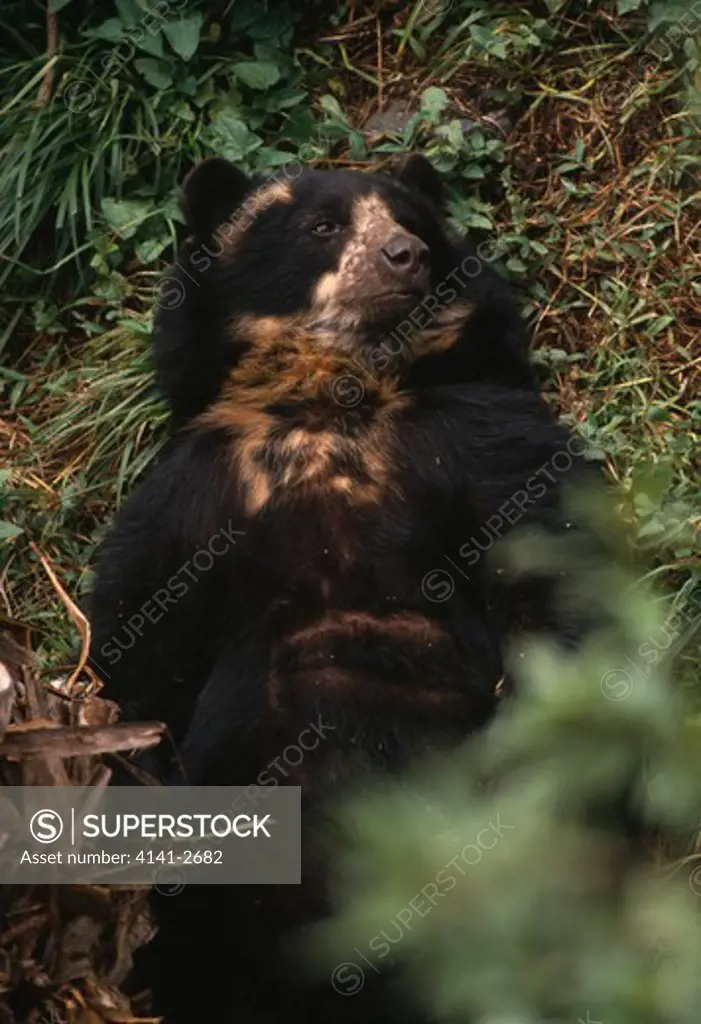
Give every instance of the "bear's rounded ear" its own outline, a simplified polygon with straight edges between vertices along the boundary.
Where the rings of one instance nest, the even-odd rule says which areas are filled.
[[[445,190],[442,178],[427,158],[420,154],[414,153],[403,158],[395,172],[395,178],[408,188],[419,191],[437,207],[442,209],[445,199]]]
[[[220,157],[209,157],[197,164],[185,177],[182,188],[182,208],[190,229],[197,237],[210,238],[215,231],[234,211],[251,188],[252,183],[246,175],[227,160]]]

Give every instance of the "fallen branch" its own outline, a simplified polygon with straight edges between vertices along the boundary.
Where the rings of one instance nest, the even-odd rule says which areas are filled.
[[[85,755],[96,755],[124,750],[145,749],[156,745],[160,742],[166,727],[164,723],[155,722],[140,724],[125,724],[102,726],[79,726],[36,728],[30,723],[9,726],[0,744],[0,757],[15,761],[30,758],[52,757],[67,758]]]

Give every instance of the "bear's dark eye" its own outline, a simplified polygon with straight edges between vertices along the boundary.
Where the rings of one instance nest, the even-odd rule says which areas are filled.
[[[312,233],[323,236],[328,236],[336,233],[340,231],[341,227],[338,223],[328,220],[323,220],[314,225]]]

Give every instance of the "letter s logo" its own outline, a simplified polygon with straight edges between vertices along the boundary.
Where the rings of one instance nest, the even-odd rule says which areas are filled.
[[[60,815],[55,811],[51,809],[42,809],[34,814],[31,819],[29,826],[31,834],[36,841],[43,843],[50,843],[54,842],[59,838],[63,831],[63,823]]]

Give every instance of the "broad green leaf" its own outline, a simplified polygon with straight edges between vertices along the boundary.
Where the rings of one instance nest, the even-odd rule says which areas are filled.
[[[680,22],[686,16],[697,17],[697,10],[692,0],[663,0],[663,2],[653,3],[648,16],[648,28],[652,33],[661,26]],[[665,52],[671,45],[675,45],[673,41],[674,37],[666,40],[663,35],[661,45]],[[687,31],[690,24],[687,20],[686,25]],[[684,26],[680,26],[684,31]]]
[[[140,262],[145,265],[154,262],[164,251],[170,243],[170,237],[166,235],[149,238],[139,243],[135,248],[135,255]]]
[[[162,38],[160,32],[149,31],[145,31],[137,43],[139,49],[155,57],[159,57],[163,56],[164,50]]]
[[[169,105],[169,111],[172,115],[190,123],[194,121],[196,116],[190,105],[185,100],[179,100]]]
[[[280,79],[280,72],[277,66],[273,62],[251,61],[249,62],[236,62],[232,68],[238,79],[250,88],[261,90],[268,89]]]
[[[485,171],[483,167],[476,163],[471,163],[466,165],[461,171],[461,177],[470,180],[482,180],[485,176]]]
[[[112,273],[108,277],[102,278],[95,282],[92,287],[92,293],[108,302],[123,302],[129,292],[129,286],[125,278],[121,275],[116,273]]]
[[[0,540],[10,540],[15,538],[24,532],[23,528],[13,523],[5,521],[0,521]]]
[[[324,94],[320,100],[320,104],[323,110],[330,114],[334,122],[342,125],[347,128],[351,127],[337,99],[332,94]]]
[[[507,269],[516,273],[524,273],[527,269],[525,264],[517,257],[511,257],[506,262]]]
[[[635,496],[645,495],[651,501],[655,507],[659,507],[669,490],[673,481],[674,473],[672,465],[668,462],[660,462],[646,461],[635,465],[631,475],[631,483],[632,491]]]
[[[186,17],[175,21],[168,21],[163,27],[163,32],[172,48],[184,61],[189,61],[196,51],[199,45],[203,20],[202,12],[196,12]]]
[[[125,38],[124,27],[121,21],[115,17],[107,20],[100,25],[90,30],[85,30],[84,35],[90,38],[95,38],[114,43],[120,42]]]
[[[256,171],[263,171],[273,167],[278,167],[290,163],[299,163],[299,157],[291,153],[269,148],[261,148],[256,155]]]
[[[160,90],[168,89],[172,84],[172,75],[166,63],[155,59],[147,58],[139,58],[134,63],[136,68],[143,76],[149,84]]]
[[[136,0],[115,0],[120,20],[125,27],[134,27],[144,20],[147,11],[141,9]]]
[[[70,0],[50,0],[50,9],[52,13],[57,13],[64,8],[72,1]]]
[[[153,211],[152,203],[141,200],[118,200],[107,197],[102,200],[101,209],[110,227],[123,239],[131,238],[139,227]]]
[[[460,122],[456,119],[446,124],[440,125],[436,131],[440,135],[446,139],[455,153],[459,152],[463,147],[465,139]]]
[[[470,28],[470,33],[477,50],[482,49],[500,59],[506,59],[506,46],[502,39],[493,32],[479,25],[472,25]]]
[[[445,91],[437,87],[430,87],[422,92],[420,100],[422,111],[430,116],[439,116],[448,104],[449,100]]]
[[[254,150],[262,145],[262,140],[255,133],[251,132],[244,122],[231,111],[224,111],[216,116],[212,128],[217,140],[217,145],[222,155],[233,161],[241,160]]]
[[[487,230],[493,230],[494,226],[490,219],[481,214],[472,212],[467,214],[467,218],[466,219],[469,226],[476,228],[483,228]]]
[[[305,102],[308,102],[308,93],[305,89],[293,88],[291,87],[286,89],[282,88],[275,91],[270,98],[270,105],[267,109],[281,110],[296,107]]]

